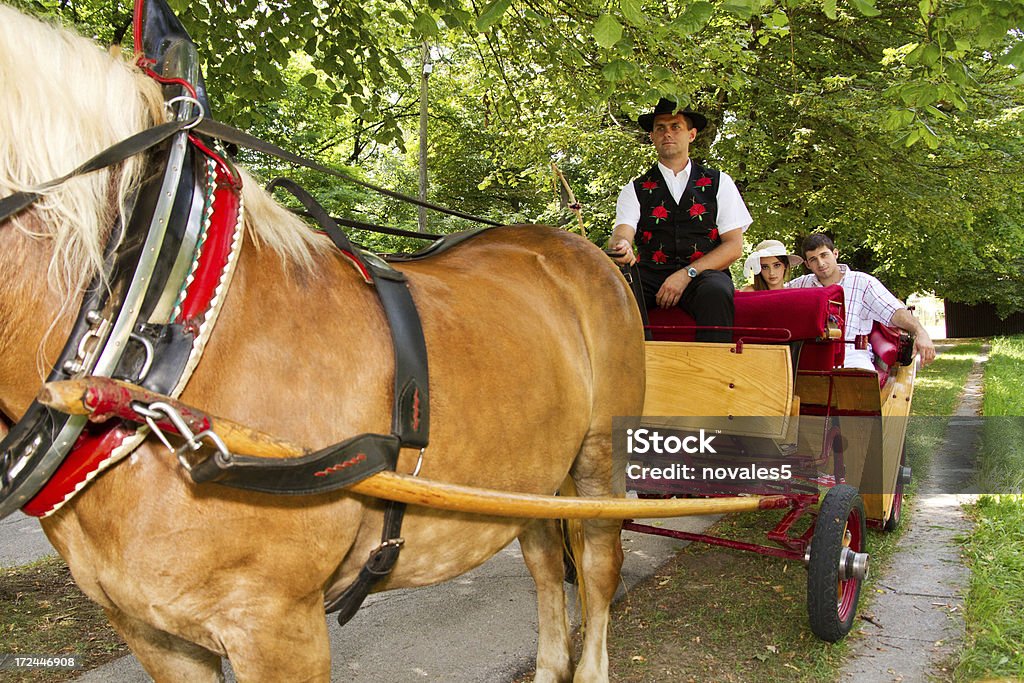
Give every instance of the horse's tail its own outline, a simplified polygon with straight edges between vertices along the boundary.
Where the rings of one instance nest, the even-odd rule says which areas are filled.
[[[586,624],[586,611],[585,572],[581,571],[585,541],[583,519],[564,519],[562,523],[563,553],[566,567],[566,580],[577,585],[577,594],[579,603],[581,619],[580,629],[581,634],[585,632]],[[559,489],[559,495],[571,497],[579,496],[575,483],[568,475]]]

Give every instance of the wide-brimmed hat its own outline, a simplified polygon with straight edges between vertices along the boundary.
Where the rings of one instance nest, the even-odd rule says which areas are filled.
[[[643,130],[647,132],[652,132],[654,120],[657,115],[664,114],[673,114],[677,112],[677,103],[662,97],[652,112],[643,114],[638,117],[638,123]],[[687,118],[691,126],[699,132],[707,126],[707,118],[702,114],[684,109],[678,112]]]
[[[800,256],[793,254],[789,254],[783,243],[777,240],[765,240],[755,246],[754,250],[746,260],[743,268],[744,276],[748,278],[753,277],[761,272],[761,266],[760,259],[763,257],[785,257],[790,267],[800,264],[804,261]]]

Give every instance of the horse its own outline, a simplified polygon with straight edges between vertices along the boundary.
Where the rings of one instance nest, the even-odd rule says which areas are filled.
[[[157,680],[219,681],[222,657],[228,659],[239,681],[329,680],[330,662],[324,604],[351,584],[382,533],[384,502],[344,491],[285,496],[192,482],[174,454],[149,438],[40,524],[84,593],[98,604],[150,675]],[[553,228],[521,225],[492,229],[433,257],[401,265],[422,320],[430,371],[432,438],[421,459],[421,478],[519,492],[552,494],[570,480],[582,496],[624,496],[624,471],[612,453],[612,417],[641,414],[644,390],[643,334],[637,307],[623,277],[600,249],[582,238]],[[378,297],[331,245],[243,173],[246,237],[214,333],[180,400],[252,427],[314,448],[360,433],[389,431],[395,366],[387,322]],[[6,104],[0,110],[0,195],[39,186],[120,139],[166,120],[161,90],[135,64],[68,30],[0,5],[0,74]],[[26,411],[71,329],[75,311],[103,262],[103,246],[133,189],[149,174],[152,153],[41,191],[43,200],[0,224],[0,412],[13,423]],[[536,681],[607,681],[606,627],[622,561],[619,521],[585,520],[579,566],[587,626],[578,663],[573,663],[565,603],[562,530],[558,521],[476,516],[410,505],[401,533],[406,543],[393,572],[376,587],[381,590],[436,584],[473,569],[517,538],[536,586],[539,624]],[[417,461],[416,449],[402,449],[396,470],[410,473]]]

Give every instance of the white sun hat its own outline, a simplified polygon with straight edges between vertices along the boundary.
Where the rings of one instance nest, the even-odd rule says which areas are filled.
[[[804,261],[800,256],[793,254],[789,254],[783,243],[777,240],[765,240],[756,245],[753,252],[745,261],[743,270],[745,278],[750,278],[760,273],[761,269],[760,259],[763,257],[786,257],[790,267],[800,264]]]

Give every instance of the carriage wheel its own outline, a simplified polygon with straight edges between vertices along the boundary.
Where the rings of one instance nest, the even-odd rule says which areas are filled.
[[[829,489],[821,504],[809,550],[807,595],[810,626],[816,636],[828,642],[836,642],[844,637],[851,629],[854,621],[862,583],[867,573],[868,556],[866,552],[866,526],[863,504],[856,488],[845,484],[841,484]]]
[[[906,451],[904,446],[901,457],[900,469],[895,488],[892,508],[889,517],[885,522],[882,528],[886,532],[893,532],[900,526],[902,517],[902,509],[905,485],[910,483],[911,475],[911,469],[906,463]]]

